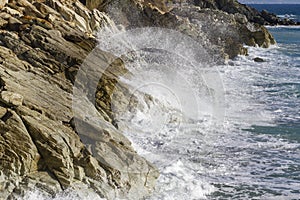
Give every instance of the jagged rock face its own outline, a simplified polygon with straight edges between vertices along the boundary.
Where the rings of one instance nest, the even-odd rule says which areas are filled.
[[[247,50],[242,46],[245,44],[252,46],[268,47],[273,44],[275,44],[275,41],[271,34],[263,27],[259,25],[255,25],[247,20],[245,16],[239,13],[234,14],[229,14],[218,9],[218,7],[227,5],[228,1],[201,1],[206,5],[211,4],[210,9],[205,8],[203,9],[193,6],[176,6],[169,11],[163,12],[159,9],[157,7],[141,3],[141,1],[129,0],[125,0],[121,1],[117,0],[111,0],[101,9],[108,13],[117,24],[121,24],[129,29],[137,27],[156,26],[181,31],[197,40],[212,56],[222,55],[223,58],[232,58],[240,54],[245,55],[247,54]],[[229,1],[233,4],[237,3],[234,1]]]
[[[0,199],[15,198],[24,195],[25,191],[37,189],[50,196],[69,187],[78,188],[92,188],[101,197],[112,199],[119,197],[130,197],[130,199],[138,199],[149,194],[153,188],[158,174],[157,169],[145,160],[137,155],[130,145],[129,141],[110,123],[111,118],[98,117],[103,123],[102,127],[91,124],[84,124],[84,129],[80,129],[73,125],[75,120],[79,123],[87,123],[79,119],[75,119],[72,107],[72,91],[77,72],[83,61],[94,48],[96,44],[95,34],[98,28],[106,25],[114,28],[114,23],[103,13],[97,10],[89,10],[77,0],[58,0],[36,1],[19,0],[8,2],[0,12]],[[100,82],[100,89],[110,88],[115,82]],[[99,113],[103,115],[109,111],[98,106]],[[76,131],[83,133],[85,137],[79,137]],[[87,109],[82,105],[82,110]],[[136,173],[138,169],[141,173]]]
[[[224,52],[227,57],[232,58],[239,54],[246,55],[248,50],[243,47],[243,44],[252,45],[258,44],[255,42],[251,44],[249,41],[253,39],[252,32],[247,28],[248,21],[240,18],[240,16],[236,15],[229,15],[221,11],[216,10],[212,10],[193,8],[188,7],[188,8],[182,7],[184,8],[175,8],[172,12],[179,16],[188,18],[197,28],[199,30],[205,34],[211,44],[208,48],[211,46],[215,46],[219,51]],[[254,31],[261,32],[260,27],[257,27]]]

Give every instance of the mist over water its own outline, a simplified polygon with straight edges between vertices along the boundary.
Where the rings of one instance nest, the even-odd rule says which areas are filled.
[[[223,104],[224,109],[224,119],[215,121],[213,109],[216,105],[214,92],[208,88],[215,80],[199,78],[204,74],[196,73],[191,65],[175,58],[165,52],[160,52],[159,56],[152,53],[149,60],[149,54],[140,54],[144,63],[133,63],[127,67],[135,74],[127,83],[140,92],[136,95],[141,95],[140,104],[147,105],[147,109],[141,109],[135,116],[123,114],[118,120],[126,135],[133,143],[134,148],[143,156],[158,167],[161,173],[155,192],[149,199],[189,199],[260,198],[294,198],[299,197],[300,141],[289,136],[299,137],[297,125],[299,121],[299,110],[296,105],[299,105],[299,59],[290,55],[287,51],[292,51],[289,45],[283,45],[265,49],[250,48],[250,57],[241,56],[225,65],[221,66],[215,66],[223,82],[225,96]],[[144,93],[151,94],[157,101],[152,104],[147,104],[142,97]],[[178,111],[175,126],[172,120],[164,120],[174,114],[174,110]],[[255,63],[252,59],[257,56],[261,57],[267,61],[263,63]],[[155,61],[155,65],[149,64],[148,60]],[[197,115],[191,114],[193,109],[196,110]],[[186,104],[182,103],[187,100]]]
[[[294,198],[299,195],[299,164],[300,146],[297,141],[291,141],[281,136],[283,130],[279,129],[277,135],[269,134],[269,130],[276,129],[281,115],[286,115],[288,111],[282,111],[282,99],[275,99],[279,105],[273,107],[272,103],[268,105],[268,98],[264,86],[260,84],[270,81],[265,75],[270,64],[259,64],[252,62],[250,58],[240,57],[229,65],[219,66],[220,72],[224,82],[226,95],[226,117],[223,125],[213,126],[208,116],[190,123],[183,122],[180,129],[176,130],[176,137],[171,137],[170,142],[163,136],[175,134],[169,130],[167,125],[159,133],[143,133],[144,127],[134,128],[137,124],[126,121],[128,127],[127,136],[133,141],[138,152],[159,167],[161,173],[155,194],[151,199],[193,199],[212,198],[216,199],[231,198],[246,198],[261,197],[266,198],[285,197]],[[268,54],[265,50],[261,50],[258,55]],[[291,120],[297,120],[297,111],[293,110],[295,118]],[[267,132],[260,131],[259,127],[265,127]]]

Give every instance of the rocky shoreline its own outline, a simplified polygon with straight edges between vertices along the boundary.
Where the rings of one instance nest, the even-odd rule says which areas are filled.
[[[168,28],[182,32],[197,40],[211,54],[222,60],[235,57],[240,54],[247,55],[247,50],[243,45],[268,47],[276,42],[264,26],[257,23],[243,12],[230,12],[226,9],[239,9],[235,1],[196,1],[190,5],[170,8],[162,1],[122,0],[99,1],[87,0],[0,0],[0,199],[16,199],[25,195],[27,191],[37,190],[49,197],[69,188],[76,190],[82,188],[91,189],[103,198],[110,199],[120,198],[141,199],[151,194],[155,186],[155,182],[159,175],[157,168],[136,153],[128,139],[123,136],[113,117],[113,112],[110,106],[110,95],[125,67],[120,59],[113,63],[99,82],[96,95],[96,106],[101,125],[87,124],[84,118],[75,120],[72,105],[73,86],[77,72],[86,58],[97,45],[97,31],[104,26],[117,30],[119,25],[126,29],[148,26]],[[84,124],[85,137],[79,137],[75,121]],[[96,53],[104,62],[114,56],[100,51]],[[220,8],[220,2],[229,6]],[[84,105],[78,109],[85,111]]]
[[[249,21],[255,23],[262,25],[276,26],[277,25],[300,25],[300,22],[297,22],[290,19],[282,19],[276,16],[276,15],[265,10],[261,11],[261,12],[245,4],[238,3],[237,1],[231,0],[214,0],[216,1],[208,0],[195,0],[191,1],[186,1],[200,7],[205,8],[221,10],[225,12],[230,14],[234,14],[238,13],[246,16]]]

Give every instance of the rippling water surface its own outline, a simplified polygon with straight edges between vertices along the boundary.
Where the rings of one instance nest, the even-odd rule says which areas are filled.
[[[179,127],[169,127],[167,123],[162,129],[151,133],[147,131],[152,124],[146,121],[162,115],[159,110],[155,113],[144,113],[143,117],[137,116],[129,120],[125,120],[128,127],[127,135],[133,142],[139,153],[152,162],[160,169],[161,173],[155,193],[150,199],[248,199],[252,198],[265,199],[297,199],[300,195],[300,70],[299,29],[293,28],[273,28],[272,31],[279,43],[268,49],[250,48],[249,57],[241,56],[223,66],[217,66],[224,85],[225,99],[225,115],[223,123],[215,122],[209,112],[204,112],[195,120],[183,120]],[[264,58],[265,62],[257,63],[252,60],[256,57]],[[207,101],[207,107],[213,107],[213,101]],[[287,38],[286,33],[296,36]],[[156,93],[160,93],[160,88],[155,88]]]

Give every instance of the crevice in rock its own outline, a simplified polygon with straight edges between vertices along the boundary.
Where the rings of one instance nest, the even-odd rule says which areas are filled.
[[[69,122],[63,122],[63,124],[69,127],[78,135],[78,131],[77,133],[75,126],[75,121],[74,117],[72,117]]]
[[[5,90],[5,82],[0,76],[0,93]]]
[[[71,154],[71,158],[74,160],[74,156],[75,158],[74,153],[75,152],[73,152],[71,147],[67,141],[63,136],[62,139],[66,145],[67,145],[69,150]]]
[[[7,102],[0,97],[0,106],[7,108],[9,108],[13,110],[16,110],[14,109],[18,106],[16,106],[11,103]]]
[[[31,139],[31,140],[35,146],[40,156],[41,156],[39,161],[37,162],[40,162],[43,158],[43,157],[40,151],[39,152],[38,144],[37,146],[36,142],[33,137],[26,122],[23,117],[24,116],[19,115],[18,112],[17,113],[22,121],[23,124],[26,129],[27,132]]]
[[[9,111],[7,111],[5,115],[0,119],[4,122],[5,122],[13,116],[13,114]]]
[[[25,127],[27,132],[36,148],[40,156],[40,158],[38,162],[38,166],[39,170],[43,169],[43,168],[45,169],[41,171],[46,171],[54,180],[58,181],[59,185],[60,183],[60,187],[63,191],[64,189],[62,183],[61,183],[56,175],[46,166],[45,165],[43,162],[43,155],[40,151],[40,150],[37,145],[35,140],[28,126],[28,125],[24,119],[23,116],[19,116],[23,123]]]
[[[84,5],[86,5],[86,0],[78,0]]]
[[[146,186],[148,181],[148,177],[150,173],[150,169],[148,169],[148,171],[145,177],[144,187],[145,186]]]
[[[47,166],[46,170],[47,174],[48,172],[49,174],[53,179],[58,181],[59,184],[62,191],[66,190],[65,189],[63,185],[55,173],[53,173]]]
[[[75,78],[79,69],[79,67],[80,66],[76,65],[74,66],[73,66],[66,68],[64,73],[66,77],[72,84],[73,86],[75,82]]]

